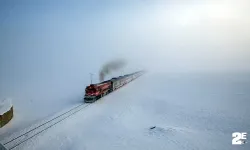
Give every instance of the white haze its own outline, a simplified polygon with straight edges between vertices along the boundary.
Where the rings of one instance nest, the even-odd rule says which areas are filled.
[[[189,73],[206,72],[210,73],[241,72],[250,72],[250,32],[249,28],[250,24],[250,4],[247,0],[221,1],[162,1],[144,0],[117,1],[113,0],[105,1],[44,1],[37,2],[29,0],[19,1],[12,1],[2,0],[0,4],[0,99],[7,97],[12,98],[18,126],[10,126],[14,128],[20,128],[20,123],[32,121],[39,119],[82,101],[85,87],[91,82],[89,73],[93,73],[94,82],[98,82],[98,74],[101,66],[107,62],[119,58],[125,59],[128,63],[122,71],[111,74],[107,78],[117,75],[145,69],[152,72],[182,72]],[[29,112],[35,111],[43,113],[33,114]]]

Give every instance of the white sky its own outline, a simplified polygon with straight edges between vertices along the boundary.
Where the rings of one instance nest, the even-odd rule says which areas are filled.
[[[80,1],[78,0],[68,1],[42,1],[36,2],[28,0],[21,1],[1,1],[0,22],[0,69],[1,73],[0,78],[2,88],[8,84],[14,83],[23,84],[36,81],[43,83],[44,80],[49,83],[52,77],[54,83],[70,78],[76,82],[80,81],[84,83],[83,79],[89,80],[89,72],[97,74],[100,68],[104,63],[113,59],[123,58],[128,60],[128,65],[124,70],[125,73],[141,69],[146,69],[151,71],[170,72],[250,72],[250,32],[249,28],[250,24],[250,2],[246,0],[231,0],[207,1],[203,0],[179,1],[148,0],[126,1],[116,1],[112,0],[104,1]],[[69,80],[67,82],[71,83],[73,81]]]

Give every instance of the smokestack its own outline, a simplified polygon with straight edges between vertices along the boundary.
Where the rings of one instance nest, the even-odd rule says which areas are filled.
[[[112,61],[111,61],[103,65],[103,66],[100,70],[99,74],[99,78],[100,82],[104,81],[104,80],[106,76],[107,75],[114,71],[116,71],[122,68],[126,65],[126,61],[121,59],[116,60]]]

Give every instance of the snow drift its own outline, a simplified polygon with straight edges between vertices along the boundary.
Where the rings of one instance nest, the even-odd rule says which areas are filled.
[[[3,127],[5,125],[12,119],[13,115],[13,106],[10,99],[4,99],[0,101],[0,127]]]
[[[2,99],[4,100],[0,100],[0,115],[2,115],[11,109],[12,105],[12,103],[11,99]]]

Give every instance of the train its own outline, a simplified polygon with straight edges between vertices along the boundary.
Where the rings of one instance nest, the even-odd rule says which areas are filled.
[[[143,74],[146,71],[138,71],[136,72],[122,76],[112,78],[112,79],[101,82],[102,83],[91,84],[85,88],[84,102],[87,103],[92,103],[110,93],[120,88],[130,82],[134,80]]]

